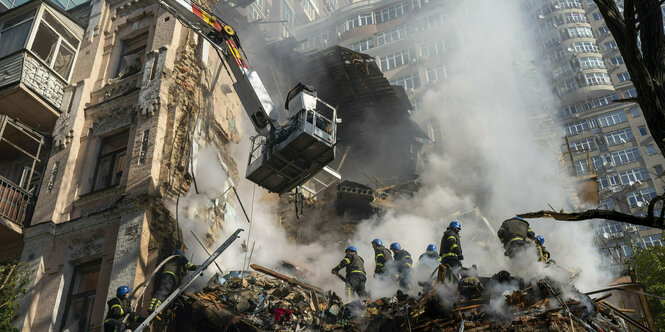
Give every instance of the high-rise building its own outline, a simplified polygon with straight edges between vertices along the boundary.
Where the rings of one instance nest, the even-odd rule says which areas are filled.
[[[563,127],[562,151],[572,176],[582,176],[593,173],[597,176],[601,209],[615,210],[634,215],[646,215],[649,200],[665,192],[665,179],[663,170],[665,160],[650,134],[640,108],[638,104],[615,101],[636,96],[636,92],[619,50],[600,13],[592,0],[564,0],[550,1],[530,0],[529,4],[530,14],[541,45],[543,62],[549,69],[554,94],[559,97],[560,105],[557,120]],[[662,232],[657,229],[613,222],[605,222],[598,226],[598,243],[608,264],[623,263],[624,258],[632,255],[632,244],[642,247],[662,245]],[[622,1],[617,1],[619,8],[623,6]]]

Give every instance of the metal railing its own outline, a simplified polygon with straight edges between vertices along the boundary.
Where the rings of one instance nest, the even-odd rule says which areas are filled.
[[[0,175],[0,216],[10,220],[23,227],[27,227],[32,210],[33,200],[34,196],[29,193]]]

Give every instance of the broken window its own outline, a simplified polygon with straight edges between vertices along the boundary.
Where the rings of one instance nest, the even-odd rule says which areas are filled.
[[[64,79],[68,80],[79,43],[78,39],[62,25],[61,25],[49,11],[45,11],[40,22],[29,49],[35,55],[45,63],[49,67]]]
[[[92,262],[80,265],[75,267],[68,294],[65,309],[63,323],[61,329],[64,330],[85,332],[90,330],[90,322],[100,271],[101,263],[100,259]]]
[[[145,32],[136,36],[122,40],[122,52],[120,56],[117,69],[114,77],[121,78],[130,76],[142,70],[144,65],[148,38],[148,32]]]
[[[127,131],[102,139],[99,155],[97,159],[94,181],[93,191],[99,190],[118,185],[123,173],[125,165],[125,159],[129,132]]]
[[[10,55],[24,48],[31,28],[34,12],[29,12],[25,14],[0,23],[0,58]]]

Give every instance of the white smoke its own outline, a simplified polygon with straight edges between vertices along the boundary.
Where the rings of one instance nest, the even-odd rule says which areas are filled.
[[[442,233],[452,218],[462,222],[461,240],[466,266],[477,265],[480,275],[491,275],[503,269],[532,278],[538,278],[547,275],[557,280],[566,279],[569,274],[554,270],[544,270],[543,266],[533,263],[535,256],[531,255],[527,262],[509,263],[495,234],[501,222],[519,213],[553,208],[569,210],[562,187],[563,179],[556,160],[558,151],[536,145],[536,136],[544,134],[530,117],[556,108],[557,102],[549,95],[550,87],[542,81],[526,74],[534,65],[537,52],[530,35],[535,28],[529,23],[519,1],[478,0],[447,11],[449,22],[436,33],[443,36],[452,31],[463,35],[459,48],[449,50],[443,57],[446,67],[451,74],[438,90],[430,90],[422,97],[425,111],[417,111],[413,117],[422,123],[438,123],[443,137],[438,141],[434,152],[430,154],[420,177],[423,187],[413,198],[398,201],[394,210],[360,223],[353,238],[333,242],[298,245],[288,240],[277,216],[278,199],[243,179],[237,185],[247,213],[252,215],[251,235],[246,244],[256,243],[251,262],[271,268],[284,259],[311,271],[307,281],[324,288],[342,292],[343,283],[330,274],[330,270],[342,259],[344,246],[355,245],[364,259],[368,278],[367,287],[374,296],[387,296],[394,293],[394,289],[373,280],[374,254],[369,241],[378,237],[387,245],[397,241],[410,253],[415,263],[430,243],[439,245]],[[575,284],[582,290],[591,290],[606,284],[612,276],[598,268],[601,258],[594,244],[592,227],[586,223],[558,222],[546,219],[530,221],[534,231],[546,238],[546,245],[554,260],[564,269],[579,267],[582,271]],[[235,204],[235,218],[226,221],[218,244],[239,227],[245,229],[240,239],[217,260],[224,270],[241,270],[245,264],[246,253],[238,244],[247,238],[250,226],[246,221],[239,204]],[[207,182],[214,188],[223,188],[224,179],[217,177],[221,184],[213,184],[212,176],[219,172],[199,162],[198,183]],[[242,144],[235,149],[234,156],[243,178],[248,149],[246,134]],[[190,200],[191,193],[180,202],[186,202],[187,218],[196,218],[196,203]],[[188,248],[199,247],[185,234]],[[245,132],[252,132],[249,122],[244,118]],[[473,38],[465,34],[471,26],[474,30]],[[491,228],[484,223],[483,216],[490,220]],[[225,199],[236,200],[230,191]],[[534,88],[540,91],[542,95],[533,94]],[[463,213],[477,208],[477,213]],[[556,137],[557,144],[563,141]]]

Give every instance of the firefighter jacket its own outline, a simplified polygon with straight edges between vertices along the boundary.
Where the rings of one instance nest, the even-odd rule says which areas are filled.
[[[462,251],[461,244],[458,231],[449,227],[443,234],[440,246],[440,254],[442,259],[449,258],[456,258],[459,260],[463,260],[463,256]]]
[[[526,239],[535,239],[535,234],[527,221],[514,218],[504,220],[497,234],[500,240],[503,244],[504,248],[508,248],[512,242],[517,241],[526,241]]]
[[[394,253],[394,258],[397,268],[397,269],[400,274],[411,269],[412,267],[413,261],[410,255],[406,250],[402,249]]]
[[[109,309],[106,317],[105,322],[112,320],[122,320],[126,315],[130,315],[130,320],[136,320],[139,316],[134,315],[133,311],[131,307],[129,299],[122,299],[115,297],[110,300],[107,303]]]
[[[392,254],[389,249],[388,249],[383,246],[378,246],[374,249],[375,253],[375,259],[376,265],[375,270],[375,274],[380,274],[386,272],[388,262],[393,260]]]
[[[176,285],[180,285],[179,284],[182,278],[186,276],[187,271],[195,271],[199,267],[191,263],[183,256],[180,255],[168,261],[164,266],[162,272],[163,273],[169,274],[173,275],[176,281]]]
[[[353,252],[348,252],[344,258],[341,261],[334,269],[336,272],[342,269],[342,268],[346,268],[346,278],[353,274],[358,274],[366,277],[364,266],[364,261],[357,253]]]

